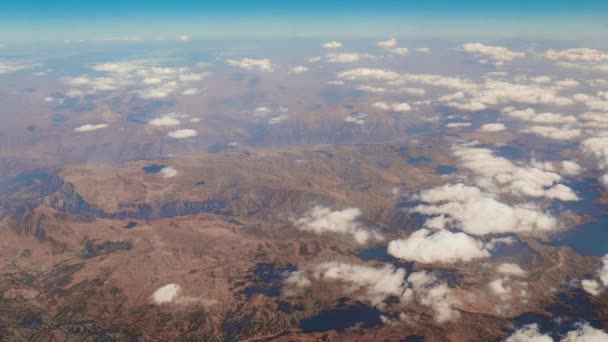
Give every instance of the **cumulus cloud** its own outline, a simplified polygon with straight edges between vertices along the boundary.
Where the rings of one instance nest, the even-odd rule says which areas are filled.
[[[125,89],[130,90],[139,97],[145,99],[155,99],[167,97],[193,82],[199,81],[206,77],[208,73],[193,73],[189,68],[181,67],[161,67],[151,61],[141,60],[127,61],[94,64],[90,67],[94,72],[102,74],[98,76],[85,75],[63,78],[64,83],[72,88],[65,93],[70,97],[78,97],[88,95],[95,95]]]
[[[160,170],[160,173],[163,178],[171,178],[176,176],[178,172],[177,171],[177,170],[171,167],[165,167]]]
[[[608,341],[608,333],[593,327],[588,322],[580,322],[575,324],[575,329],[567,332],[559,342],[593,342]],[[537,323],[526,325],[516,331],[504,341],[506,342],[554,342],[554,339],[550,335],[541,333]]]
[[[420,229],[404,239],[394,240],[389,243],[388,248],[388,253],[397,258],[425,263],[443,262],[450,263],[458,261],[468,261],[479,258],[484,258],[490,255],[488,251],[484,248],[482,242],[464,233],[460,232],[455,233],[447,230],[441,230],[434,233],[427,229]]]
[[[479,130],[485,132],[497,132],[504,131],[506,128],[504,124],[500,123],[487,123],[489,124],[485,124],[480,127]]]
[[[525,325],[525,326],[519,329],[506,339],[505,342],[555,342],[548,334],[542,334],[539,329],[538,325],[534,323],[534,324]]]
[[[462,46],[465,51],[487,58],[491,60],[497,65],[502,65],[506,62],[509,62],[516,58],[520,58],[525,56],[525,53],[517,52],[512,51],[507,48],[498,46],[490,46],[484,45],[480,43],[467,43]]]
[[[349,53],[345,52],[343,53],[331,53],[326,56],[328,62],[333,63],[350,63],[357,62],[363,58],[371,58],[371,56],[367,54],[353,53]]]
[[[527,272],[523,270],[520,266],[514,263],[502,263],[497,268],[498,272],[504,275],[508,276],[519,277],[523,277],[527,276]]]
[[[452,122],[454,123],[449,123],[445,125],[445,127],[450,128],[463,128],[470,127],[472,124],[468,122]]]
[[[411,290],[409,290],[405,279],[406,273],[404,269],[395,267],[389,264],[385,264],[379,267],[374,267],[337,262],[327,262],[317,265],[314,269],[313,275],[316,279],[328,281],[339,281],[344,283],[344,288],[350,293],[361,291],[364,295],[365,300],[376,306],[382,306],[385,299],[391,296],[397,297],[400,301],[404,302],[410,299],[411,295]]]
[[[349,235],[353,237],[355,241],[361,244],[367,243],[372,238],[380,239],[382,237],[379,234],[370,230],[365,227],[358,221],[361,215],[360,209],[356,208],[349,208],[342,210],[333,211],[327,207],[319,206],[315,206],[302,217],[292,222],[299,230],[311,232],[318,234],[329,232]]]
[[[74,131],[81,132],[87,132],[102,129],[108,127],[108,124],[86,124],[84,125],[83,125],[74,129]]]
[[[389,104],[382,102],[376,102],[372,104],[373,107],[384,111],[397,112],[404,113],[402,112],[407,112],[411,110],[411,106],[407,103],[393,103]]]
[[[148,124],[154,126],[176,126],[180,124],[180,121],[175,117],[176,116],[171,114],[167,114],[149,121]]]
[[[570,62],[601,62],[608,61],[608,53],[599,50],[587,48],[572,48],[574,49],[558,50],[554,50],[552,49],[545,52],[545,57],[552,60],[564,60]]]
[[[534,167],[516,165],[506,158],[495,156],[491,149],[462,145],[457,145],[453,147],[453,154],[459,158],[462,166],[470,171],[477,176],[476,183],[481,187],[491,192],[498,193],[511,193],[518,196],[539,197],[545,197],[551,199],[557,199],[565,201],[575,201],[580,199],[572,189],[562,184],[558,184],[563,178],[557,173],[544,171]]]
[[[566,126],[562,127],[541,126],[535,125],[537,126],[531,126],[521,131],[527,133],[535,134],[549,139],[558,140],[571,140],[576,138],[581,135],[581,130],[576,128],[571,128]]]
[[[450,288],[444,283],[439,282],[436,277],[426,272],[414,272],[406,279],[406,272],[403,268],[399,268],[389,264],[382,264],[375,267],[333,261],[321,263],[315,266],[308,272],[311,276],[302,271],[294,271],[284,280],[285,284],[298,287],[308,287],[312,285],[312,280],[341,283],[343,291],[381,309],[385,307],[385,301],[389,298],[396,298],[400,304],[405,304],[415,299],[421,304],[432,308],[435,313],[435,321],[442,323],[459,318],[459,313],[455,307],[459,302],[453,296]]]
[[[577,119],[573,116],[566,116],[561,114],[548,112],[544,113],[538,113],[532,108],[528,108],[524,110],[508,110],[504,111],[509,117],[516,119],[535,123],[540,124],[573,124],[577,122]]]
[[[366,123],[365,119],[369,116],[365,113],[356,113],[348,116],[343,120],[348,123],[353,123],[358,125],[362,125]]]
[[[297,67],[293,67],[290,69],[290,73],[296,74],[303,73],[307,71],[308,71],[308,67],[302,66],[295,66]]]
[[[397,39],[393,38],[392,38],[385,41],[380,41],[376,43],[376,45],[382,48],[391,53],[399,55],[406,55],[409,51],[407,48],[403,47],[398,47]]]
[[[191,129],[180,129],[168,133],[168,136],[175,139],[185,139],[194,137],[198,135],[198,131]]]
[[[324,43],[321,46],[326,49],[335,49],[340,48],[343,46],[342,43],[341,43],[337,41],[332,41]]]
[[[598,280],[588,279],[582,280],[581,285],[584,290],[589,293],[593,295],[597,295],[601,293],[604,289],[608,287],[608,254],[601,258],[602,265],[597,272],[597,276]]]
[[[0,61],[0,74],[2,74],[14,72],[26,69],[32,68],[38,66],[37,64],[26,63],[22,62],[12,61],[3,61],[5,62]]]
[[[580,147],[584,153],[593,157],[597,160],[598,166],[603,169],[608,168],[608,137],[594,137],[585,140],[581,142]]]
[[[538,208],[527,204],[512,206],[500,202],[488,194],[475,187],[467,186],[460,184],[449,184],[429,190],[422,191],[417,198],[426,204],[418,205],[411,210],[429,216],[439,216],[443,218],[442,226],[429,228],[443,229],[457,223],[464,232],[475,235],[481,235],[512,232],[541,231],[549,231],[557,228],[557,222],[555,218],[542,212]]]
[[[276,125],[281,123],[289,118],[289,116],[285,114],[282,114],[271,118],[268,120],[268,124],[272,125]]]
[[[155,291],[151,297],[152,302],[157,305],[161,305],[174,304],[183,305],[202,304],[208,306],[215,304],[218,301],[204,299],[197,297],[190,297],[182,295],[182,289],[180,285],[173,283],[159,288]]]
[[[199,90],[200,89],[194,88],[189,88],[182,91],[181,95],[188,96],[194,95],[198,94]]]
[[[254,70],[261,71],[270,72],[274,71],[274,66],[269,59],[259,59],[243,58],[240,60],[226,60],[226,64],[237,67],[247,70]]]

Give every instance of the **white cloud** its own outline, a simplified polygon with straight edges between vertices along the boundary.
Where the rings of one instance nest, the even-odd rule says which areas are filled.
[[[397,47],[397,42],[395,38],[392,38],[385,41],[380,41],[375,44],[380,47],[387,49]]]
[[[506,339],[505,342],[554,342],[552,338],[549,335],[540,333],[539,326],[536,324],[529,324],[519,329]]]
[[[584,140],[580,145],[581,150],[586,154],[591,156],[597,159],[599,167],[603,169],[608,168],[608,137],[595,137]]]
[[[181,35],[179,38],[180,41],[189,41],[190,39],[191,38],[187,35]]]
[[[335,49],[340,48],[343,46],[342,43],[341,43],[337,41],[332,41],[324,43],[321,46],[326,49]]]
[[[255,108],[253,112],[253,115],[257,117],[265,117],[273,111],[269,108],[265,106],[261,106],[256,108]]]
[[[376,108],[384,111],[399,112],[404,113],[402,112],[407,112],[411,110],[411,106],[407,103],[397,103],[387,104],[383,102],[377,102],[372,104],[372,106]]]
[[[391,296],[397,297],[401,302],[405,302],[409,300],[411,296],[411,290],[408,290],[408,286],[405,279],[406,271],[401,268],[396,268],[389,264],[385,264],[379,267],[374,267],[337,262],[325,262],[314,267],[313,276],[317,279],[327,281],[338,281],[342,282],[346,291],[351,293],[360,291],[364,293],[365,300],[376,306],[382,307],[385,299]]]
[[[362,125],[366,123],[365,119],[369,116],[365,113],[355,113],[357,114],[352,114],[348,116],[344,119],[345,122],[350,123],[354,123],[358,125]]]
[[[254,70],[270,72],[274,71],[274,67],[269,59],[258,59],[244,58],[240,60],[226,60],[226,64],[248,70]]]
[[[488,287],[492,293],[492,294],[503,297],[508,296],[511,294],[511,288],[505,285],[504,284],[505,280],[503,279],[496,279],[488,284]]]
[[[358,220],[361,215],[360,209],[356,208],[349,208],[342,210],[333,211],[328,208],[320,206],[315,206],[302,217],[293,221],[294,225],[301,230],[320,234],[328,232],[351,235],[358,243],[362,244],[366,243],[372,238],[380,239],[381,236],[363,226]]]
[[[177,170],[171,167],[165,167],[160,170],[160,173],[163,178],[172,178],[176,176],[178,172],[177,171]]]
[[[158,289],[153,293],[152,298],[153,302],[158,305],[167,304],[172,303],[178,299],[181,292],[181,287],[177,284],[168,284]]]
[[[580,165],[575,162],[566,160],[561,162],[561,169],[563,174],[570,176],[575,176],[581,174],[584,170]]]
[[[577,119],[573,116],[566,116],[561,114],[548,112],[542,113],[538,113],[532,108],[528,108],[524,110],[508,110],[504,111],[509,117],[516,119],[535,123],[540,124],[573,124],[577,122]]]
[[[480,43],[468,43],[463,45],[463,49],[468,52],[473,54],[480,55],[491,60],[497,65],[501,65],[505,62],[509,62],[516,58],[520,58],[525,56],[525,53],[517,52],[512,51],[504,47],[496,46],[490,46],[484,45]]]
[[[504,124],[500,123],[489,123],[481,126],[479,130],[485,132],[497,132],[504,131],[506,128]]]
[[[601,284],[596,280],[589,279],[585,279],[581,281],[581,286],[583,290],[590,294],[594,296],[598,295],[602,292],[603,288]]]
[[[518,196],[539,197],[543,197],[568,201],[574,201],[579,199],[572,189],[562,184],[556,184],[563,179],[560,175],[554,172],[547,172],[537,168],[528,166],[519,166],[505,158],[495,156],[490,149],[471,146],[457,145],[453,147],[453,154],[460,159],[462,166],[474,173],[477,176],[476,183],[483,188],[494,193],[503,193],[508,192]]]
[[[344,52],[346,53],[331,53],[326,56],[328,62],[335,63],[349,63],[358,62],[360,59],[365,58],[371,58],[371,56],[366,54],[354,53],[348,53]]]
[[[405,87],[407,88],[400,88],[399,91],[406,94],[416,96],[424,96],[426,93],[425,89],[421,88],[409,87]]]
[[[445,127],[450,128],[463,128],[470,127],[472,124],[468,122],[456,122],[454,123],[449,123],[445,125]]]
[[[180,124],[180,121],[175,117],[176,116],[171,114],[167,114],[160,117],[153,119],[148,122],[149,125],[156,126],[176,126]]]
[[[174,304],[183,305],[202,304],[205,306],[209,306],[213,305],[218,302],[214,300],[204,299],[197,297],[190,297],[182,295],[182,289],[180,285],[173,283],[159,288],[155,291],[151,297],[152,302],[157,305],[161,305]]]
[[[80,132],[87,132],[105,128],[108,127],[108,124],[86,124],[84,125],[83,125],[74,129],[75,131]]]
[[[597,329],[586,323],[577,323],[577,329],[568,332],[561,342],[597,342],[608,341],[608,333],[605,332],[599,329]]]
[[[570,62],[601,62],[608,61],[608,53],[603,52],[599,50],[587,48],[575,48],[573,49],[568,49],[559,51],[557,50],[550,50],[546,51],[545,55],[548,59],[557,60],[564,60]]]
[[[290,72],[296,74],[303,73],[307,71],[308,71],[308,67],[302,66],[297,66],[290,69]]]
[[[206,73],[199,74],[191,72],[187,67],[161,67],[152,61],[140,60],[128,61],[95,64],[90,67],[93,71],[104,74],[99,76],[82,75],[75,77],[67,77],[62,80],[73,89],[67,90],[67,95],[71,97],[78,97],[86,95],[93,95],[125,89],[131,90],[135,94],[144,99],[154,99],[163,98],[171,95],[190,83],[199,81],[205,77]]]
[[[276,125],[281,123],[289,118],[289,116],[285,114],[281,114],[281,115],[273,117],[268,120],[268,124],[272,125]]]
[[[430,48],[426,47],[421,47],[423,48],[417,48],[414,50],[420,53],[428,53],[430,52]]]
[[[444,216],[446,224],[450,222],[458,223],[463,231],[470,234],[479,235],[513,232],[540,231],[547,231],[554,230],[557,226],[556,219],[549,215],[543,213],[537,208],[531,205],[524,205],[510,206],[499,201],[475,187],[469,187],[462,184],[450,184],[421,192],[417,198],[426,203],[416,206],[412,211],[431,216]],[[433,227],[444,229],[446,225],[442,227]]]
[[[389,243],[388,248],[388,253],[397,258],[425,263],[443,262],[452,263],[458,261],[468,261],[479,258],[489,257],[489,252],[483,247],[483,243],[470,236],[460,232],[455,233],[447,230],[441,230],[434,233],[427,229],[420,229],[404,239],[394,240]]]
[[[191,129],[179,129],[168,133],[168,136],[175,139],[185,139],[194,137],[198,135],[198,131]]]
[[[498,272],[504,275],[516,277],[525,277],[527,274],[527,272],[523,270],[520,266],[514,263],[502,263],[497,267]]]
[[[188,96],[194,95],[198,94],[199,90],[200,89],[194,88],[187,88],[189,89],[185,89],[181,94],[181,95]]]
[[[32,68],[38,66],[38,64],[27,63],[14,61],[3,61],[5,62],[0,61],[0,74],[2,74],[14,72],[26,69]]]
[[[566,126],[562,127],[541,126],[535,125],[537,126],[531,126],[521,131],[527,133],[535,134],[543,137],[555,140],[571,140],[576,138],[581,135],[581,130],[574,128],[570,128]]]

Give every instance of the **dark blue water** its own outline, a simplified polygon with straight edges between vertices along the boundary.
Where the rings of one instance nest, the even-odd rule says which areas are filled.
[[[453,166],[449,165],[440,165],[435,168],[435,173],[436,173],[440,175],[447,175],[455,173],[457,170],[457,168]]]
[[[149,173],[157,173],[161,171],[162,169],[166,167],[166,165],[152,164],[154,165],[149,165],[142,168],[144,172]]]
[[[304,319],[300,322],[300,327],[305,333],[318,332],[333,330],[340,332],[352,327],[367,328],[378,326],[382,324],[380,317],[383,313],[377,309],[361,303],[347,304],[340,302],[334,308],[325,310],[312,317]]]
[[[431,162],[432,160],[431,158],[424,156],[420,156],[418,157],[411,157],[407,160],[409,164],[414,165],[419,165],[425,163]]]
[[[568,231],[557,236],[553,244],[556,245],[569,245],[579,253],[585,255],[602,256],[608,253],[608,216],[608,207],[600,203],[600,192],[601,186],[596,178],[585,178],[571,181],[566,184],[572,188],[582,200],[575,202],[559,202],[553,205],[552,210],[558,212],[566,210],[570,210],[586,218],[586,222]]]
[[[588,301],[588,295],[582,290],[578,289],[572,292],[563,293],[558,296],[558,302],[547,307],[548,315],[530,312],[518,316],[513,319],[513,327],[509,330],[509,334],[525,325],[536,323],[539,327],[541,333],[549,334],[555,341],[559,341],[567,332],[576,329],[576,323],[587,322],[592,326],[601,329],[604,323],[598,317],[600,306]]]
[[[296,266],[290,264],[283,267],[278,267],[274,264],[270,263],[257,263],[251,274],[245,277],[248,280],[253,283],[239,292],[249,297],[250,297],[256,294],[261,294],[265,296],[273,297],[280,296],[283,284],[283,280],[289,275],[289,273],[297,270]]]

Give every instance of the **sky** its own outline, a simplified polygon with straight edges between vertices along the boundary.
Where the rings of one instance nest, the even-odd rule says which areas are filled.
[[[608,2],[592,0],[537,0],[533,1],[515,0],[505,1],[457,0],[397,1],[393,0],[375,1],[354,0],[348,1],[242,1],[207,1],[179,0],[173,1],[139,0],[122,1],[118,0],[95,1],[55,0],[5,0],[0,3],[0,41],[64,40],[68,39],[95,40],[116,38],[163,39],[185,35],[194,38],[266,37],[349,37],[418,36],[425,37],[468,36],[515,37],[521,36],[554,38],[601,37],[608,34]]]

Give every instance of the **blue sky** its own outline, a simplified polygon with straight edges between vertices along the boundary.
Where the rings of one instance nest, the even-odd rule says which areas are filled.
[[[591,36],[600,37],[608,33],[608,1],[594,0],[494,0],[451,0],[317,1],[204,1],[108,0],[104,1],[62,0],[5,0],[0,2],[0,39],[8,41],[81,39],[90,40],[123,37],[134,37],[152,39],[162,37],[167,38],[186,34],[194,38],[304,36],[320,37],[413,36],[484,36],[519,37],[523,35],[557,38],[562,37]]]

